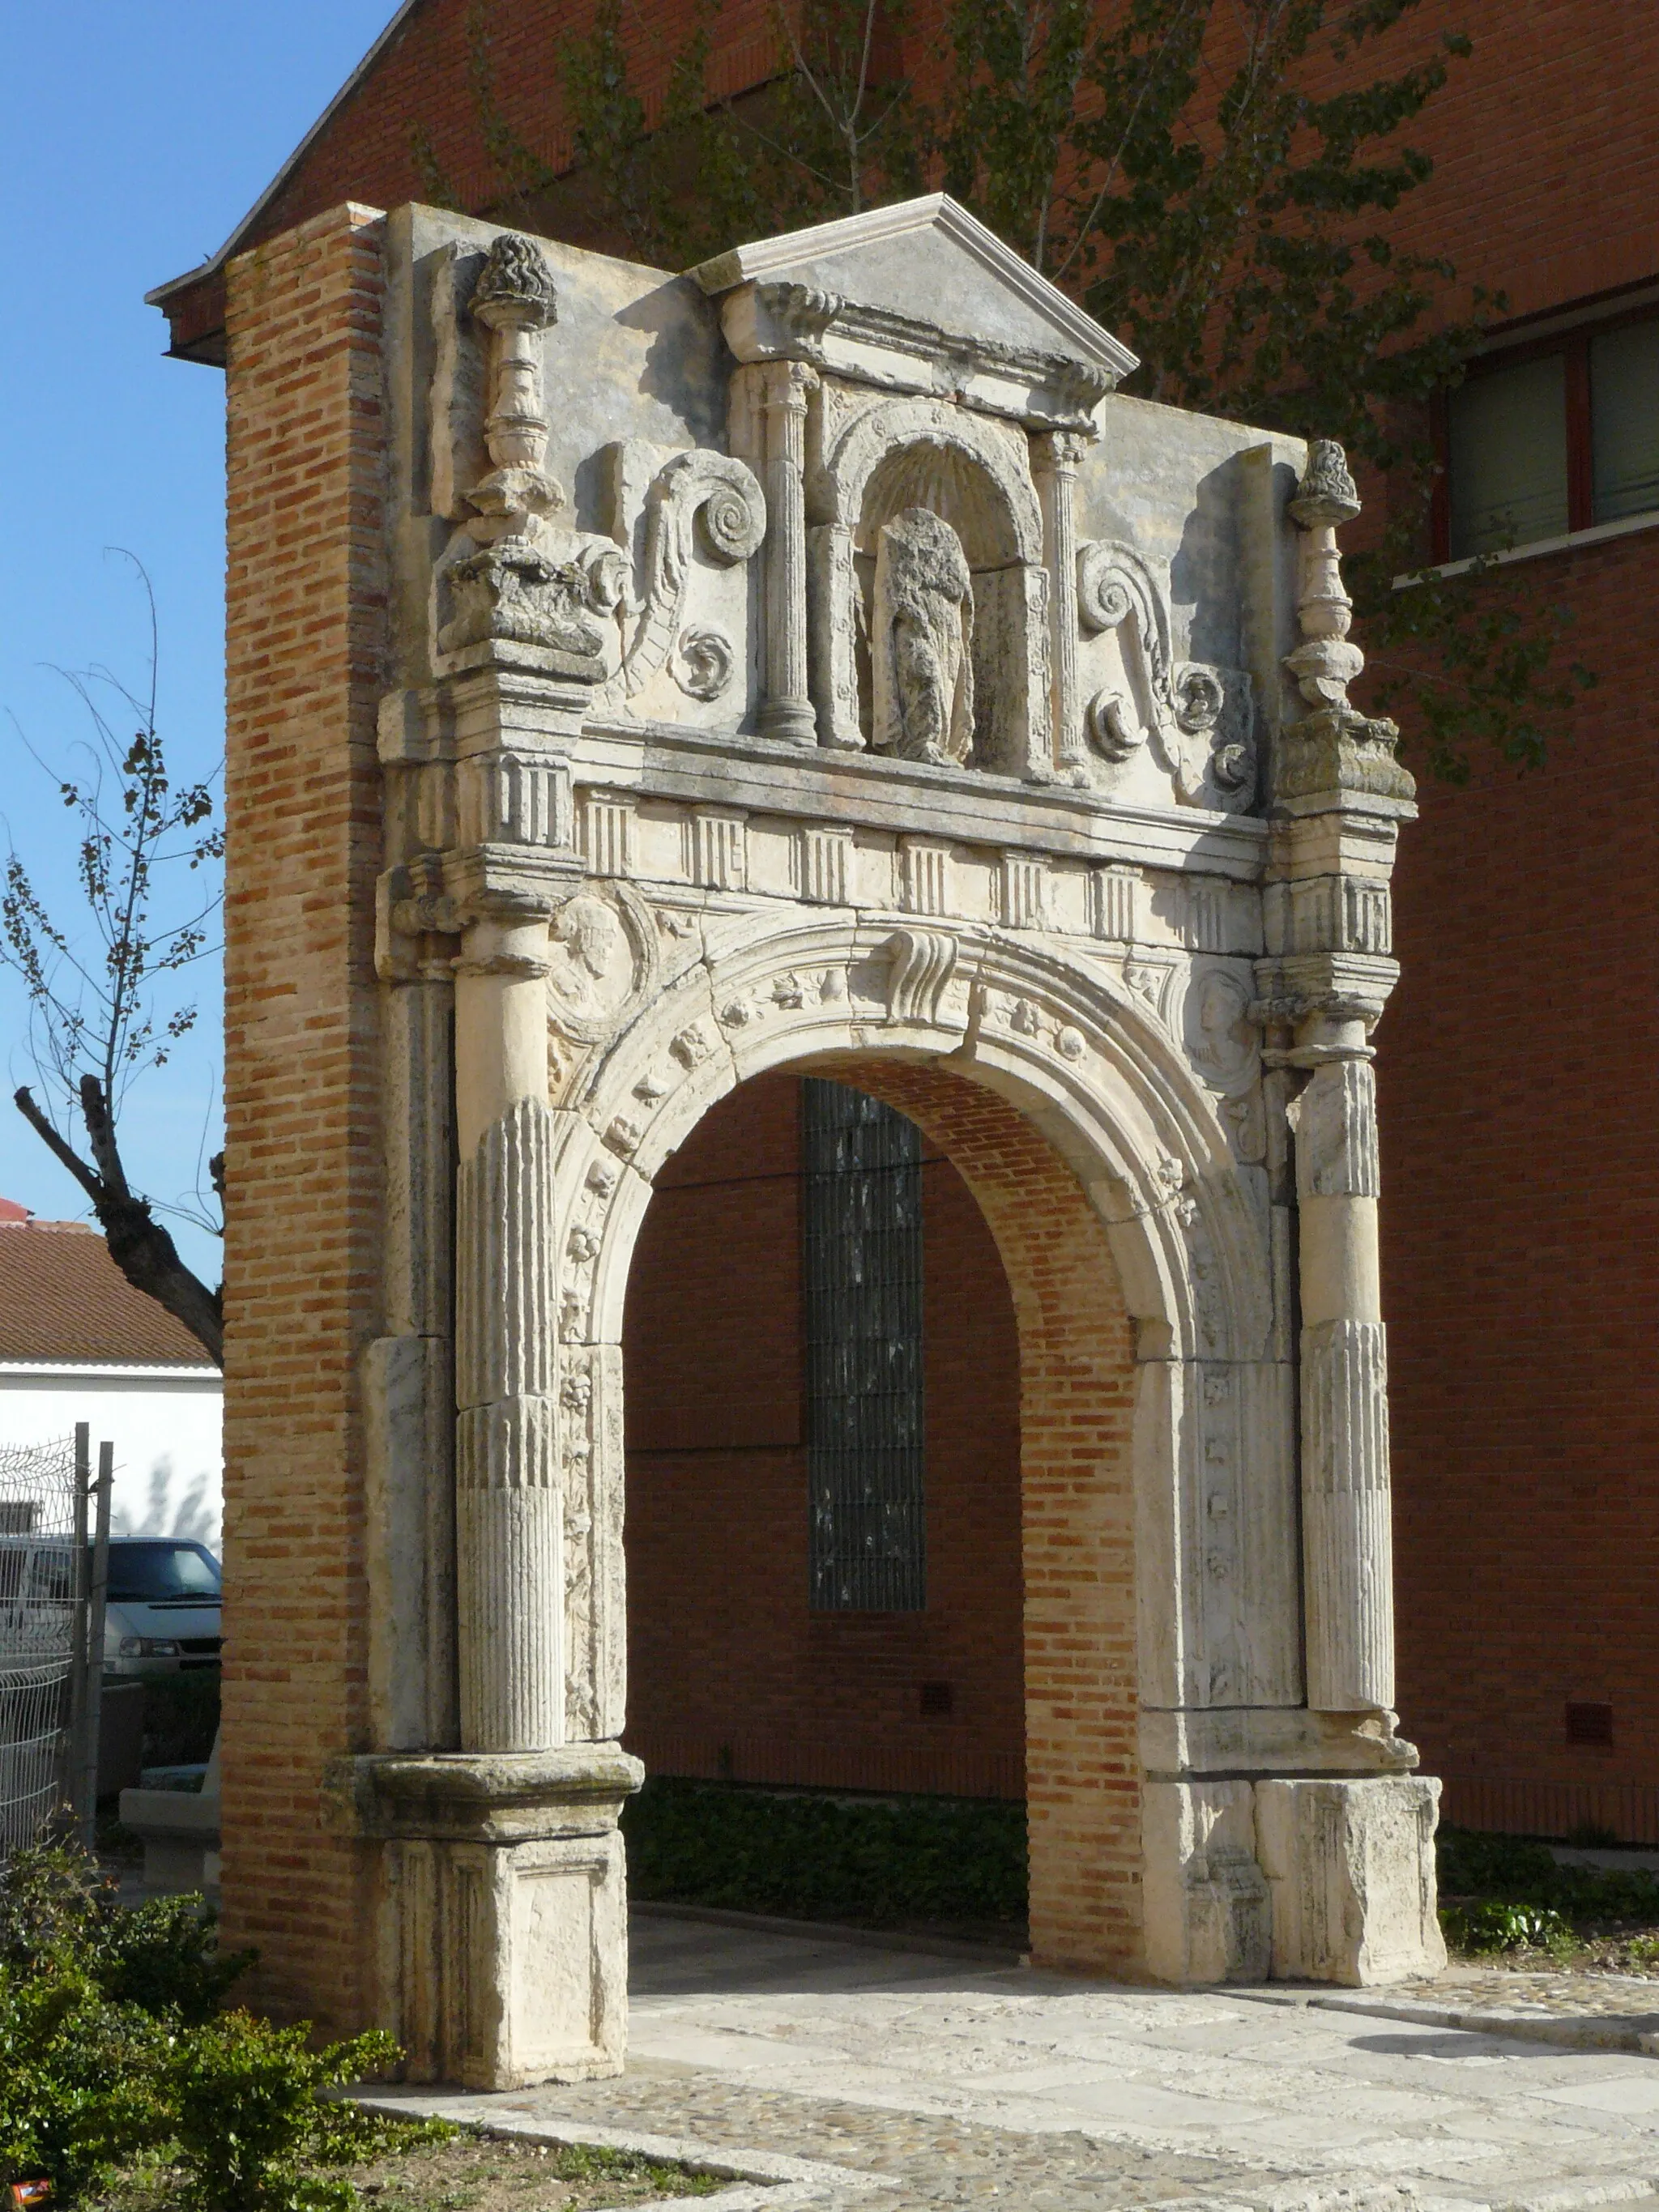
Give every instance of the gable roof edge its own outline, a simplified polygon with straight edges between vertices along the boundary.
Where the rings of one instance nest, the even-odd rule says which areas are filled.
[[[340,108],[363,82],[380,57],[426,0],[402,0],[402,4],[263,191],[215,253],[193,268],[145,293],[144,303],[163,308],[172,296],[196,286],[223,267],[264,211],[274,201]]]
[[[705,293],[713,296],[823,255],[832,255],[853,246],[937,228],[957,242],[1003,284],[1058,325],[1087,358],[1109,368],[1120,379],[1139,366],[1137,356],[946,193],[937,192],[735,247],[698,265],[690,272]]]

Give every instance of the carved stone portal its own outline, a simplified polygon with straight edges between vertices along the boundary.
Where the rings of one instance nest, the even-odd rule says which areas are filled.
[[[617,1814],[641,1771],[619,1747],[626,1717],[622,1318],[632,1244],[660,1169],[714,1102],[763,1070],[860,1065],[878,1081],[975,1085],[1014,1249],[1043,1133],[1078,1274],[1036,1247],[1015,1300],[1057,1335],[1024,1376],[1033,1435],[1069,1434],[1080,1378],[1109,1373],[1113,1425],[1075,1445],[1090,1478],[1048,1498],[1054,1540],[1101,1547],[1097,1588],[1127,1609],[1064,1712],[1031,1692],[1033,1947],[1054,1960],[1182,1978],[1398,1976],[1436,1965],[1430,1784],[1394,1720],[1387,1411],[1371,1034],[1392,987],[1388,878],[1412,795],[1388,726],[1358,716],[1334,531],[1355,505],[1340,452],[1114,397],[1125,350],[962,211],[937,198],[743,248],[679,279],[423,209],[387,221],[387,691],[379,708],[385,819],[346,828],[375,848],[378,1003],[348,1004],[339,1026],[380,1057],[386,1097],[355,1158],[384,1142],[388,1234],[364,1420],[337,1430],[369,1505],[368,1741],[339,1745],[330,1801],[372,1874],[362,1976],[422,2075],[494,2087],[616,2070],[625,2030],[625,1884]],[[1131,1752],[1109,1808],[1094,1784],[1101,1715]],[[1120,1373],[1099,1316],[1121,1294],[1140,1351]],[[254,1046],[272,1083],[293,1032],[275,1028]],[[367,561],[338,569],[347,595],[379,572]],[[283,1970],[304,1986],[303,1934]],[[352,1369],[356,1339],[319,1350]]]

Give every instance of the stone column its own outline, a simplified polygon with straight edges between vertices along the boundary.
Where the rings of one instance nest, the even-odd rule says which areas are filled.
[[[809,694],[805,481],[806,395],[817,381],[813,369],[799,362],[781,360],[764,364],[756,374],[758,404],[764,424],[764,485],[768,519],[763,569],[764,693],[757,720],[763,733],[809,745],[817,742],[817,718]]]
[[[552,1120],[548,1102],[547,1032],[548,912],[501,900],[469,921],[456,971],[457,1263],[457,1601],[462,1749],[517,1753],[551,1748],[564,1741],[562,1535],[556,1440]]]
[[[1255,1782],[1255,1850],[1273,1901],[1272,1973],[1279,1977],[1374,1984],[1437,1971],[1445,1958],[1436,1916],[1433,1838],[1439,1784],[1409,1772],[1418,1754],[1395,1734],[1392,1568],[1385,1346],[1377,1271],[1377,1146],[1370,1036],[1399,974],[1391,950],[1389,887],[1399,824],[1415,815],[1413,781],[1394,757],[1398,730],[1350,706],[1345,689],[1364,661],[1350,641],[1334,532],[1359,507],[1340,446],[1315,441],[1289,514],[1299,532],[1298,642],[1281,662],[1295,689],[1282,697],[1266,671],[1274,843],[1263,900],[1268,957],[1258,964],[1270,1100],[1289,1096],[1279,1127],[1294,1151],[1308,1736],[1322,1773],[1289,1762]]]
[[[1378,1174],[1374,1080],[1363,1020],[1319,1015],[1307,1027],[1300,1053],[1319,1059],[1305,1088],[1287,1109],[1295,1136],[1301,1303],[1300,1366],[1307,1680],[1310,1706],[1323,1711],[1388,1711],[1394,1703],[1394,1620],[1385,1334],[1380,1305],[1377,1218]]]
[[[1297,620],[1303,640],[1284,661],[1309,712],[1283,726],[1276,745],[1274,808],[1280,819],[1277,879],[1269,891],[1272,987],[1263,1012],[1292,1024],[1293,1044],[1268,1056],[1307,1079],[1285,1111],[1295,1141],[1300,1291],[1300,1375],[1308,1700],[1315,1711],[1386,1713],[1395,1695],[1386,1362],[1377,1260],[1377,1139],[1370,1035],[1399,973],[1390,947],[1389,886],[1398,821],[1413,814],[1413,784],[1395,759],[1395,726],[1364,718],[1346,697],[1364,657],[1347,638],[1351,607],[1341,581],[1334,529],[1359,508],[1340,445],[1316,440],[1289,513],[1301,536]]]
[[[1033,468],[1043,520],[1045,557],[1049,580],[1049,609],[1052,642],[1051,691],[1055,762],[1063,779],[1081,783],[1087,779],[1087,751],[1078,697],[1079,624],[1074,483],[1087,441],[1076,431],[1059,431],[1037,435],[1032,445]]]

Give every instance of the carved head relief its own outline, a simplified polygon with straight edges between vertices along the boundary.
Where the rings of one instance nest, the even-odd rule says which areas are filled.
[[[960,541],[950,525],[926,508],[909,507],[883,526],[878,539],[872,632],[875,745],[881,750],[917,761],[963,763],[973,746],[974,717],[972,580]]]

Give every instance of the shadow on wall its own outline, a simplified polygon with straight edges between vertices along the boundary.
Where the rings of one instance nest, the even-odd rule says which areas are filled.
[[[205,1472],[187,1479],[176,1474],[171,1455],[163,1455],[153,1463],[146,1482],[131,1468],[118,1474],[111,1510],[111,1534],[120,1536],[162,1536],[203,1542],[217,1555],[221,1530],[220,1502],[216,1489]]]

